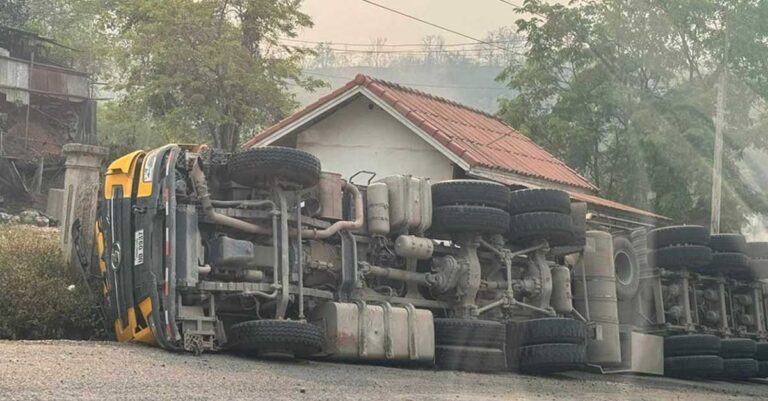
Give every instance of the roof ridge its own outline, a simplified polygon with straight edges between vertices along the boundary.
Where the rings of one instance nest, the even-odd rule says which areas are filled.
[[[412,87],[406,86],[405,85],[364,74],[358,74],[355,80],[357,81],[359,77],[368,82],[375,82],[389,87],[395,89],[414,94],[419,96],[449,104],[493,119],[505,125],[508,125],[502,120],[496,116],[487,112],[480,110],[454,100],[421,91]]]

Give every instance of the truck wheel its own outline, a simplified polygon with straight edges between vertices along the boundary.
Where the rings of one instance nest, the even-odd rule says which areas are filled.
[[[501,349],[438,345],[435,349],[435,362],[438,369],[489,373],[498,372],[506,370],[505,352]]]
[[[470,320],[446,318],[434,318],[435,342],[438,345],[472,347],[485,347],[502,349],[505,343],[506,335],[506,329],[504,324],[495,321],[479,320]]]
[[[613,237],[614,256],[616,279],[616,292],[619,300],[629,300],[633,299],[639,289],[640,281],[640,275],[638,259],[632,242],[624,237]]]
[[[557,343],[574,344],[584,344],[586,340],[586,326],[584,322],[573,319],[563,318],[541,318],[521,322],[514,327],[521,331],[522,346]]]
[[[740,234],[725,233],[727,234],[712,234],[710,238],[710,246],[713,252],[720,253],[718,252],[738,253],[742,254],[746,252],[747,243],[745,237]]]
[[[722,357],[711,355],[693,355],[691,356],[685,356],[669,357],[665,358],[664,369],[665,376],[678,377],[711,377],[723,374],[724,364]]]
[[[508,240],[512,243],[525,245],[536,240],[548,240],[551,245],[557,245],[566,244],[572,239],[573,233],[573,227],[570,215],[560,213],[548,212],[533,212],[512,216],[510,219]]]
[[[509,224],[509,215],[506,211],[492,207],[468,205],[451,205],[434,208],[433,213],[433,231],[446,233],[467,232],[477,232],[501,234],[507,231]]]
[[[758,361],[750,358],[732,358],[732,359],[723,359],[723,376],[727,378],[741,379],[753,377],[757,376],[759,371]]]
[[[511,215],[515,215],[536,212],[551,212],[565,214],[571,214],[571,207],[570,196],[564,191],[553,189],[522,189],[511,192],[508,211]]]
[[[673,269],[682,268],[697,268],[709,265],[712,261],[712,256],[711,249],[706,246],[696,245],[683,245],[681,246],[672,246],[655,250],[648,253],[649,264],[653,267]]]
[[[299,357],[306,357],[320,352],[325,344],[325,336],[319,327],[308,323],[286,320],[253,320],[232,325],[229,332],[229,348],[246,353],[293,355]]]
[[[749,242],[746,246],[746,253],[750,258],[755,259],[768,259],[768,242]]]
[[[764,378],[768,378],[768,361],[758,361],[758,372],[755,377]]]
[[[768,259],[752,259],[749,263],[750,270],[755,279],[761,280],[764,279],[768,279]]]
[[[727,275],[741,277],[750,277],[751,275],[749,258],[745,254],[739,253],[722,252],[718,253],[713,253],[711,266],[710,270],[722,273]]]
[[[759,361],[768,361],[768,343],[756,343],[755,359]]]
[[[754,340],[742,338],[735,338],[733,339],[723,339],[721,342],[721,347],[720,356],[724,358],[753,358],[756,353],[756,343]]]
[[[670,226],[652,230],[648,232],[647,240],[649,249],[658,249],[667,247],[673,245],[692,245],[709,246],[710,240],[710,234],[709,229],[701,226]]]
[[[664,355],[668,357],[706,355],[718,355],[721,350],[721,339],[715,335],[697,334],[689,334],[687,335],[677,335],[664,338]]]
[[[257,187],[263,184],[264,180],[270,178],[279,178],[297,184],[305,188],[312,187],[319,182],[321,170],[321,164],[318,158],[313,155],[303,151],[287,147],[267,146],[268,147],[253,148],[232,155],[228,163],[229,178],[233,181],[247,187]]]
[[[480,180],[450,180],[433,184],[431,187],[432,195],[432,202],[435,207],[451,205],[480,205],[502,209],[506,209],[509,202],[510,194],[509,188],[496,182]]]
[[[520,371],[524,373],[553,373],[571,370],[577,370],[587,363],[585,345],[575,344],[539,344],[537,345],[525,346],[520,348]]]

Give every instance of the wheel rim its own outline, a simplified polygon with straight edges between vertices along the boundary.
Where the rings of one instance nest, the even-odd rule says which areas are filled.
[[[615,262],[615,271],[616,279],[623,285],[629,285],[633,279],[634,271],[630,257],[627,253],[623,252],[618,252],[615,257],[614,264]]]

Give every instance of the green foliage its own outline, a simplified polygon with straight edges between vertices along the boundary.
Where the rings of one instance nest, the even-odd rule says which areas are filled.
[[[92,301],[89,297],[86,287],[77,282],[74,290],[68,290],[68,286],[76,281],[70,278],[70,269],[64,261],[58,246],[58,233],[54,230],[37,228],[26,226],[0,226],[0,339],[89,339],[97,335],[97,330],[91,309]]]
[[[115,88],[124,99],[145,112],[140,118],[150,117],[160,126],[169,128],[171,132],[201,132],[210,138],[215,147],[233,150],[240,144],[241,137],[272,123],[288,114],[298,105],[288,90],[289,84],[311,89],[318,86],[320,82],[302,77],[299,63],[306,52],[278,44],[278,37],[295,37],[297,28],[312,26],[309,17],[299,11],[300,0],[129,0],[109,3],[105,20],[108,30],[113,32],[111,56],[117,67]]]
[[[768,6],[761,2],[721,3],[717,1],[670,1],[656,0],[638,2],[623,0],[575,1],[568,7],[530,0],[522,8],[535,17],[517,21],[519,32],[527,37],[528,48],[524,65],[508,67],[498,78],[520,93],[516,98],[500,100],[500,116],[517,127],[596,183],[602,195],[615,200],[652,210],[681,222],[708,224],[709,217],[714,134],[713,122],[715,89],[724,49],[723,14],[728,24],[730,82],[727,95],[728,112],[725,142],[723,204],[723,230],[737,230],[749,214],[768,210],[764,200],[742,181],[737,165],[746,147],[764,148],[768,143],[765,133],[766,75],[768,27],[756,21],[768,11]]]
[[[22,28],[26,22],[29,16],[26,0],[0,0],[0,25],[9,26],[15,28]]]

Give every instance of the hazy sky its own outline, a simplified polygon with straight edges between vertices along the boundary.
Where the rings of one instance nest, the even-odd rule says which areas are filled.
[[[386,37],[388,44],[403,43],[419,43],[423,36],[433,34],[441,34],[447,43],[466,43],[470,40],[395,14],[359,0],[304,0],[303,11],[310,15],[314,22],[314,27],[300,33],[299,38],[304,40],[319,41],[366,43],[377,37]],[[482,39],[488,31],[504,26],[513,26],[518,16],[512,7],[498,0],[372,0],[380,4],[477,38]],[[520,4],[522,0],[508,0],[512,3]]]

